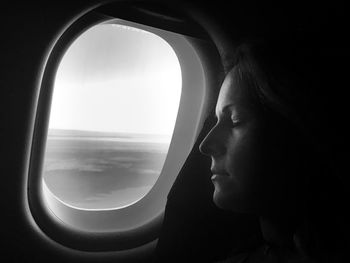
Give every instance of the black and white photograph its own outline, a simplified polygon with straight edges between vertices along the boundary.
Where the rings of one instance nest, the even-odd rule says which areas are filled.
[[[350,249],[348,122],[350,56],[349,25],[350,11],[344,0],[326,2],[310,0],[281,1],[235,0],[228,1],[162,0],[50,0],[44,1],[5,1],[1,6],[1,85],[0,124],[2,172],[1,209],[1,262],[132,263],[347,263]]]

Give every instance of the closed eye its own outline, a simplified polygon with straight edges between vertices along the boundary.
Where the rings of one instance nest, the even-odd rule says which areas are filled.
[[[231,125],[235,127],[241,123],[239,122],[241,122],[237,116],[231,116],[230,120],[231,124]]]
[[[241,122],[238,118],[232,118],[229,116],[223,116],[219,118],[217,118],[216,125],[218,125],[232,129],[233,128],[237,127]]]

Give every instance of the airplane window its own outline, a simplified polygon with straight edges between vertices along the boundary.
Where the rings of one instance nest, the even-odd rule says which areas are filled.
[[[114,24],[100,24],[89,29],[74,41],[64,55],[59,65],[55,80],[50,116],[43,171],[43,185],[57,199],[67,205],[80,209],[95,210],[114,209],[128,206],[143,198],[150,190],[160,175],[168,152],[178,112],[182,85],[181,69],[179,61],[173,49],[165,40],[153,33],[130,26]]]

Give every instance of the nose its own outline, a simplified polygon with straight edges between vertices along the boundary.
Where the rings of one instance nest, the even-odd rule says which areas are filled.
[[[224,145],[222,141],[222,135],[221,137],[219,133],[220,133],[218,125],[217,125],[213,127],[200,144],[199,149],[202,154],[214,157],[220,155],[224,154],[225,150],[225,149]]]

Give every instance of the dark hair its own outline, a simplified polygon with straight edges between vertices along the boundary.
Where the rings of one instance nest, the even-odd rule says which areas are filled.
[[[347,235],[347,224],[344,211],[345,192],[342,184],[342,180],[333,168],[332,151],[333,144],[332,138],[326,137],[328,131],[320,128],[334,114],[340,114],[329,109],[334,102],[329,94],[335,90],[330,90],[331,85],[337,75],[334,69],[329,71],[327,67],[332,60],[321,48],[300,39],[285,39],[244,40],[237,46],[234,58],[226,62],[225,67],[227,71],[236,66],[241,80],[248,81],[249,93],[255,102],[267,116],[274,116],[274,128],[283,125],[284,139],[293,147],[288,148],[290,158],[299,159],[298,163],[291,173],[297,173],[299,177],[307,178],[307,186],[301,197],[305,203],[305,215],[306,221],[302,222],[303,226],[304,247],[311,257],[319,259],[322,263],[332,259],[334,252],[338,255],[344,252]]]

